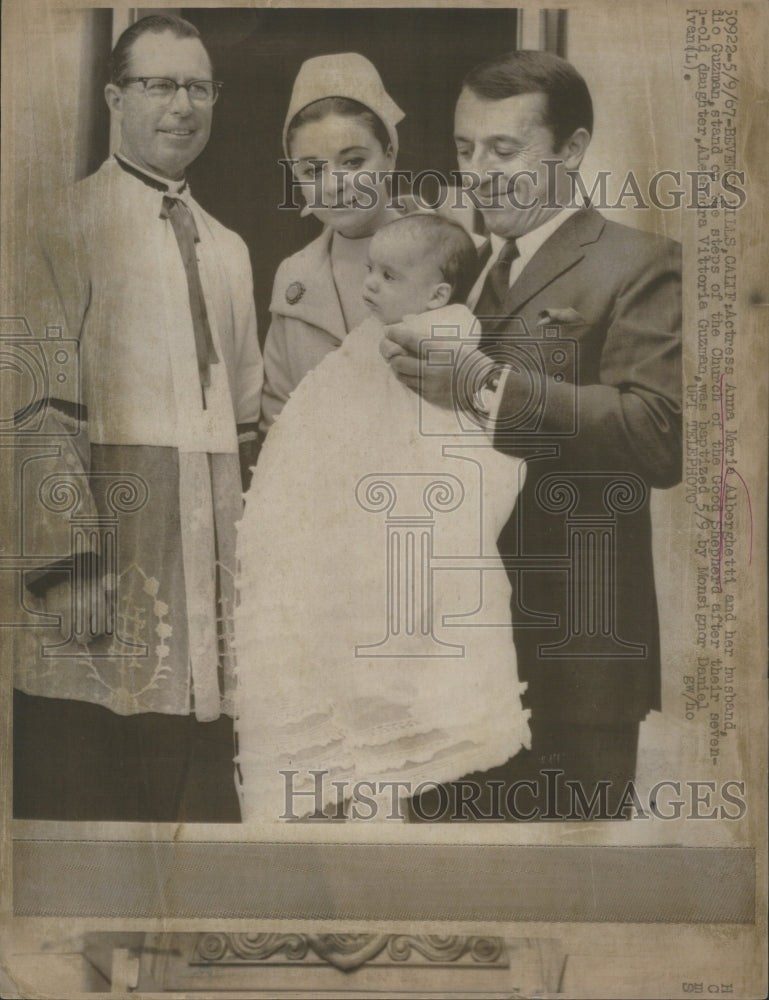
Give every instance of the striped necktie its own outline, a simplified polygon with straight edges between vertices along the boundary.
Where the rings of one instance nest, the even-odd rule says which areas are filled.
[[[476,315],[486,317],[502,317],[504,313],[504,305],[510,285],[509,281],[511,264],[519,255],[515,239],[509,239],[504,243],[497,258],[488,271],[475,310]]]

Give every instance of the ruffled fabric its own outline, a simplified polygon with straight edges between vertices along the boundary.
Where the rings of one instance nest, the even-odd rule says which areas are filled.
[[[286,814],[287,781],[294,791],[294,811],[313,811],[318,801],[295,793],[315,791],[327,805],[354,794],[355,783],[409,782],[397,794],[406,797],[421,782],[442,782],[503,763],[528,742],[527,714],[522,710],[509,610],[510,587],[496,549],[496,538],[510,514],[524,475],[523,463],[494,451],[486,437],[463,433],[453,412],[427,404],[397,381],[378,351],[383,327],[372,319],[358,328],[299,385],[267,437],[247,498],[238,538],[240,603],[234,620],[238,676],[236,702],[239,769],[244,820],[273,820]],[[428,314],[430,323],[441,322],[466,334],[474,319],[464,307],[454,306]]]

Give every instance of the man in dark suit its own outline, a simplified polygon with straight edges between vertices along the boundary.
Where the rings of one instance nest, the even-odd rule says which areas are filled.
[[[527,479],[512,518],[498,539],[513,589],[512,612],[519,676],[527,682],[526,703],[531,709],[532,747],[491,772],[476,776],[464,790],[455,785],[414,803],[417,818],[480,818],[535,819],[620,817],[629,814],[628,786],[635,776],[639,723],[651,709],[660,708],[660,654],[648,501],[650,489],[674,486],[681,477],[681,246],[609,221],[574,198],[575,177],[593,132],[592,100],[584,80],[567,61],[542,52],[515,52],[478,67],[466,77],[456,107],[455,136],[460,168],[472,177],[490,239],[490,253],[469,302],[483,325],[482,355],[469,344],[459,352],[453,369],[429,364],[419,352],[419,337],[403,325],[391,329],[383,351],[399,378],[434,403],[460,407],[478,419],[491,410],[494,446],[527,459]],[[460,371],[475,373],[470,390]]]

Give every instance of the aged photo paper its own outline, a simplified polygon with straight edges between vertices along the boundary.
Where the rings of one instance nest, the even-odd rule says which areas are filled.
[[[77,0],[6,0],[2,5],[2,185],[0,190],[0,997],[702,997],[766,996],[767,831],[767,10],[764,2],[569,0],[558,8],[490,1],[326,5],[305,0],[145,7]],[[392,350],[388,361],[356,335],[368,321],[350,274],[365,274],[369,308],[377,315],[380,233],[371,240],[366,273],[360,254],[318,242],[325,209],[314,211],[307,191],[331,145],[329,120],[294,115],[322,98],[351,98],[349,79],[368,117],[333,112],[342,174],[360,170],[374,118],[376,169],[394,172],[381,190],[404,193],[391,234],[417,211],[449,220],[436,245],[409,264],[415,275],[458,229],[488,267],[468,300],[448,279],[418,351]],[[526,232],[493,242],[469,183],[483,156],[546,160],[535,137],[557,134],[552,113],[508,149],[494,109],[518,107],[540,91],[495,96],[462,83],[477,66],[517,49],[561,56],[583,77],[592,98],[594,125],[566,130],[576,202],[527,250]],[[538,718],[569,719],[583,679],[611,676],[611,695],[587,698],[605,733],[620,731],[626,743],[606,743],[606,770],[588,790],[540,757],[542,785],[487,808],[472,781],[541,740]],[[518,236],[501,300],[522,291],[510,355],[468,390],[457,359],[478,361],[478,316],[501,243]],[[171,13],[195,33],[140,35],[117,71],[110,53],[142,17]],[[535,492],[540,509],[559,519],[556,530],[525,528],[514,547],[495,538]],[[166,799],[159,772],[190,732],[205,732]],[[325,267],[341,328],[331,339],[316,314],[315,277]],[[555,692],[541,690],[527,672],[524,643],[552,666]],[[430,366],[447,369],[456,406],[427,399]],[[108,774],[100,793],[85,748],[108,718],[101,750]],[[511,425],[504,423],[516,377],[529,379],[530,392]],[[655,431],[637,434],[634,411],[611,409],[620,395],[638,404]],[[552,247],[568,231],[582,232],[574,259],[557,258]],[[304,365],[301,386],[278,383],[275,365]],[[682,323],[669,318],[681,245]],[[558,612],[537,611],[537,589],[565,596]],[[416,327],[426,305],[379,317]],[[421,366],[406,388],[395,377],[399,356]],[[519,584],[511,640],[507,575]],[[536,266],[553,272],[534,287]]]

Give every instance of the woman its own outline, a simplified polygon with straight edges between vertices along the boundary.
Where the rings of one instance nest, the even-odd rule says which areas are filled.
[[[394,168],[398,150],[397,125],[405,115],[388,95],[374,66],[360,54],[347,53],[313,58],[303,63],[294,85],[283,132],[284,153],[294,164],[294,171],[307,203],[302,214],[313,214],[325,226],[319,237],[281,264],[275,278],[271,306],[272,319],[265,346],[265,383],[262,406],[262,430],[268,429],[301,379],[344,340],[345,335],[368,315],[360,291],[365,278],[368,243],[380,226],[404,213],[391,205],[386,174]]]
[[[506,761],[527,741],[509,619],[510,588],[494,543],[510,512],[522,465],[481,442],[464,441],[460,454],[448,454],[444,446],[456,443],[457,425],[452,411],[429,408],[395,378],[377,349],[385,323],[422,313],[427,336],[435,323],[469,337],[477,323],[462,303],[478,269],[473,242],[458,224],[424,214],[394,221],[381,171],[392,169],[397,148],[396,122],[402,115],[385,94],[374,68],[358,55],[311,59],[298,74],[283,139],[306,190],[307,209],[327,224],[322,237],[283,264],[276,279],[266,367],[272,418],[293,395],[267,438],[239,526],[240,602],[234,621],[239,667],[237,714],[239,782],[244,820],[273,822],[323,810],[329,816],[384,820],[391,814],[393,781],[402,800],[425,783],[447,780]],[[472,553],[488,571],[463,568]],[[398,493],[403,507],[385,524]],[[390,530],[404,529],[402,553]],[[453,559],[455,572],[437,572]],[[355,799],[365,787],[367,807]],[[474,618],[483,604],[483,623]]]

